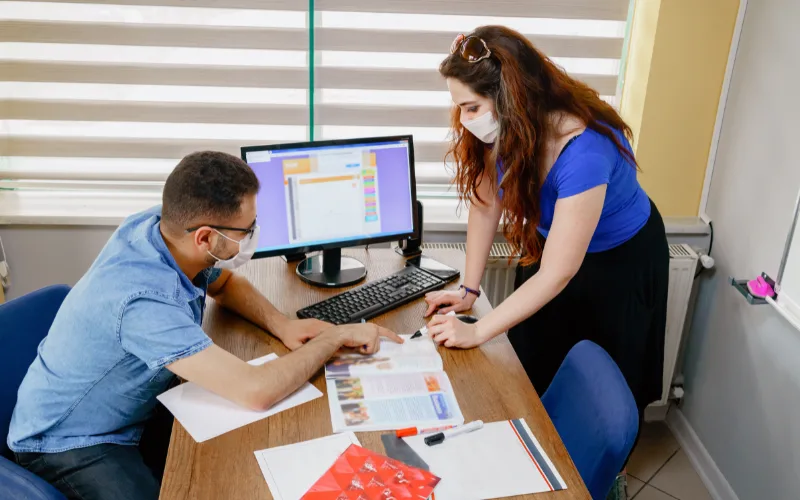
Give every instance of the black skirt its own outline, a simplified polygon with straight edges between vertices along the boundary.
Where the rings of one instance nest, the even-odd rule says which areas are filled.
[[[669,267],[669,253],[664,223],[656,207],[651,200],[651,214],[647,223],[632,239],[617,247],[606,251],[587,254],[578,272],[561,293],[539,311],[509,331],[508,337],[535,388],[540,395],[545,392],[569,350],[581,340],[588,339],[603,347],[620,367],[635,398],[640,414],[648,404],[661,398],[667,306]],[[539,270],[539,263],[526,267],[518,266],[516,271],[515,290]]]

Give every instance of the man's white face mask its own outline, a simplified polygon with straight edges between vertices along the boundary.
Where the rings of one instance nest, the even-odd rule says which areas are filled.
[[[491,112],[487,111],[486,113],[472,120],[464,120],[462,115],[461,121],[462,125],[477,138],[485,143],[493,144],[497,136],[498,124],[495,120]]]
[[[250,261],[257,248],[259,239],[260,228],[257,224],[253,229],[253,233],[238,241],[229,237],[214,228],[214,230],[223,237],[231,241],[238,243],[239,247],[239,252],[230,258],[223,260],[217,257],[208,250],[208,254],[216,260],[214,267],[217,268],[231,270],[240,267]]]

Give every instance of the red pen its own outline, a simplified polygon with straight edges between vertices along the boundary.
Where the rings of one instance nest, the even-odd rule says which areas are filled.
[[[458,426],[452,425],[445,426],[428,428],[423,428],[413,427],[396,430],[396,437],[400,438],[413,436],[421,434],[425,434],[439,432],[457,427]]]

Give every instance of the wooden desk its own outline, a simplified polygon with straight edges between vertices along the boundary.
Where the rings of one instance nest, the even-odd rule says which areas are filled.
[[[325,396],[200,444],[196,443],[176,420],[174,425],[161,493],[161,499],[272,499],[271,494],[254,456],[254,451],[330,435],[332,430],[327,400]],[[568,485],[568,490],[516,498],[543,500],[588,499],[589,495],[526,374],[506,337],[502,335],[476,349],[465,351],[440,348],[444,363],[466,421],[481,419],[487,422],[523,417]],[[308,286],[294,275],[294,265],[287,265],[280,257],[253,261],[243,268],[243,274],[281,310],[292,315],[300,308],[339,292]],[[282,356],[288,352],[284,345],[258,328],[210,302],[206,314],[205,330],[217,344],[245,361],[274,352]],[[374,249],[369,251],[353,250],[343,252],[361,260],[369,269],[368,279],[377,279],[403,268],[403,260],[390,249]],[[423,325],[424,301],[418,300],[373,320],[399,333],[411,333]],[[464,253],[454,250],[426,251],[431,257],[464,271]],[[384,453],[379,433],[358,433],[361,444],[376,452]],[[472,312],[480,317],[492,309],[486,298],[481,296]],[[321,392],[326,393],[324,375],[321,370],[311,381]]]

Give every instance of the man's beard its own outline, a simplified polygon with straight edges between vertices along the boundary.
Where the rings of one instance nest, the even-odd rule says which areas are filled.
[[[225,245],[223,241],[219,241],[223,238],[220,238],[215,245],[211,252],[221,260],[226,260],[228,259],[223,259],[221,254],[224,250]],[[212,267],[218,260],[213,257],[207,253],[206,256],[206,263],[208,267]]]

